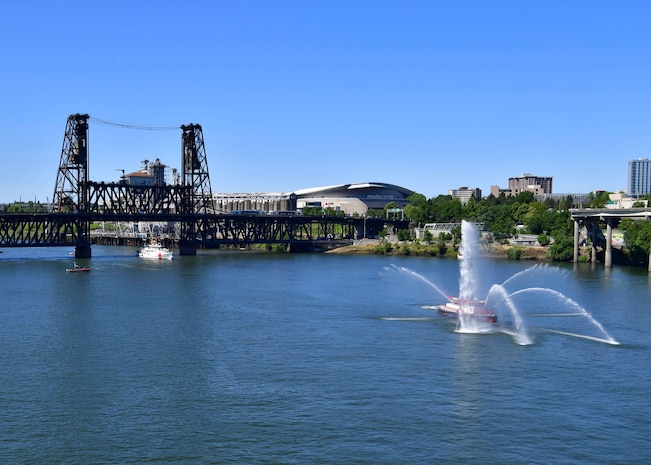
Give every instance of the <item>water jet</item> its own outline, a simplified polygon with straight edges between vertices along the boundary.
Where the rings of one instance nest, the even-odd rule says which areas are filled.
[[[532,273],[547,270],[546,266],[536,265],[516,273],[500,284],[492,284],[484,300],[478,297],[478,277],[479,247],[476,230],[471,223],[463,221],[460,254],[463,258],[459,263],[459,296],[446,295],[440,288],[423,276],[404,267],[392,266],[396,270],[404,272],[427,283],[445,299],[444,303],[423,308],[435,308],[439,313],[457,318],[456,333],[491,333],[498,332],[510,335],[519,345],[529,345],[535,343],[530,331],[539,331],[587,339],[614,345],[619,344],[588,311],[572,299],[553,289],[538,287],[527,287],[510,292],[506,289],[519,278]],[[522,310],[515,301],[520,297],[529,294],[542,294],[555,300],[557,305],[553,308],[547,300],[545,304],[546,312]],[[570,332],[567,327],[548,327],[549,319],[568,322],[567,318],[576,318],[582,322],[582,326]],[[533,326],[529,324],[539,317],[547,318],[545,327]],[[585,334],[591,331],[597,334]]]

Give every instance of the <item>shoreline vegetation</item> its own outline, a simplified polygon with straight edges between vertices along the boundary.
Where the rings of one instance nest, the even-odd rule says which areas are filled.
[[[436,243],[429,244],[417,242],[399,241],[366,240],[349,246],[338,247],[327,251],[324,253],[360,255],[365,254],[375,255],[414,256],[458,258],[458,250],[451,244],[444,245]],[[507,245],[492,243],[494,244],[481,244],[479,251],[481,256],[501,259],[520,260],[553,261],[549,257],[549,246],[519,246]],[[580,252],[580,261],[589,261],[589,257],[583,248]]]

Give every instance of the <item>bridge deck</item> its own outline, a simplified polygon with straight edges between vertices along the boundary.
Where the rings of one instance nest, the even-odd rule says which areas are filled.
[[[0,247],[28,247],[61,246],[90,247],[90,223],[149,222],[153,223],[162,222],[173,223],[178,237],[185,238],[178,241],[185,247],[227,245],[314,243],[323,243],[358,239],[364,237],[375,237],[386,227],[397,229],[408,228],[408,221],[376,218],[326,217],[302,216],[216,215],[199,214],[106,213],[95,212],[91,213],[28,213],[0,215]]]

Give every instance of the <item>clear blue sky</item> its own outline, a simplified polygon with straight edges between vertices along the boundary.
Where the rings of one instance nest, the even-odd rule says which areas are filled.
[[[214,192],[276,192],[343,183],[374,181],[396,184],[432,197],[463,186],[478,187],[488,196],[491,184],[506,187],[508,178],[526,173],[554,177],[554,192],[568,193],[627,189],[627,161],[651,155],[651,2],[641,1],[307,1],[20,1],[4,3],[0,17],[1,161],[0,202],[52,198],[68,114],[87,113],[93,118],[137,125],[170,126],[199,122],[202,126]],[[181,168],[180,131],[133,131],[94,123],[90,121],[90,179],[97,181],[118,181],[121,169],[136,171],[142,160],[159,158],[166,165]]]

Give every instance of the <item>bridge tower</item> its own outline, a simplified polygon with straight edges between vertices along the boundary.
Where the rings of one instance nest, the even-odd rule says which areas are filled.
[[[181,125],[182,133],[182,181],[183,185],[190,188],[186,192],[182,205],[182,214],[188,215],[205,214],[213,214],[215,210],[213,201],[202,128],[197,124]],[[202,236],[206,240],[206,231],[202,230],[203,225],[193,219],[181,222],[181,235],[179,245],[181,255],[196,255],[197,237]]]
[[[81,214],[88,213],[89,206],[88,183],[88,114],[75,114],[68,116],[53,198],[53,207],[55,212],[77,212]],[[90,238],[90,221],[84,220],[82,214],[76,223],[75,228],[77,234],[75,254],[77,258],[91,257]]]

